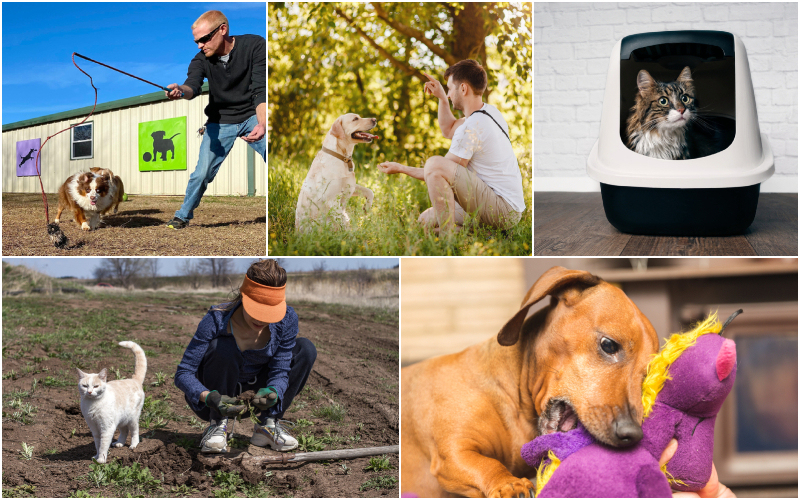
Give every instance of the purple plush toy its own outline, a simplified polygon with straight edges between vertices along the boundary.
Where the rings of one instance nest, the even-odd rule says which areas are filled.
[[[722,338],[720,333],[741,310],[733,314],[722,327],[714,313],[688,333],[673,335],[650,363],[643,386],[644,421],[642,425],[643,439],[631,448],[613,448],[597,442],[581,424],[571,431],[542,435],[522,447],[521,453],[528,465],[539,468],[537,479],[537,497],[671,497],[671,490],[698,491],[709,481],[712,469],[714,426],[717,414],[734,383],[736,372],[736,349],[733,340]],[[678,441],[677,451],[663,469],[659,468],[659,458],[673,437]]]

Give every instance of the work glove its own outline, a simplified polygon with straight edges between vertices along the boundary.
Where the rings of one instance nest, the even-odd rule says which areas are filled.
[[[267,409],[277,404],[279,400],[277,393],[272,385],[267,387],[259,389],[256,394],[254,399],[252,401],[252,405],[262,410]]]
[[[205,403],[207,407],[211,408],[219,412],[223,416],[230,417],[238,415],[245,407],[242,405],[237,405],[238,399],[230,397],[226,395],[221,395],[218,391],[214,390],[209,393],[206,397]]]

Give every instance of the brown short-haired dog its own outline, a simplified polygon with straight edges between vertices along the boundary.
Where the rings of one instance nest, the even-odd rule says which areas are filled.
[[[642,383],[648,362],[659,346],[655,329],[630,299],[618,288],[585,271],[554,267],[544,273],[528,292],[521,307],[496,336],[459,353],[433,358],[402,369],[402,492],[414,493],[421,497],[463,496],[509,497],[532,496],[534,470],[526,465],[520,454],[521,447],[539,434],[571,430],[579,419],[596,439],[613,446],[631,446],[642,438]],[[550,294],[550,304],[527,319],[528,308]]]

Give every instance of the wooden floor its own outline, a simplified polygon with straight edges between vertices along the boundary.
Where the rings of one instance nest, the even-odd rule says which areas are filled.
[[[629,235],[619,232],[606,219],[600,193],[540,192],[534,194],[534,255],[539,256],[798,256],[798,198],[796,193],[762,193],[759,198],[757,213],[754,222],[743,235],[727,237],[672,237]]]

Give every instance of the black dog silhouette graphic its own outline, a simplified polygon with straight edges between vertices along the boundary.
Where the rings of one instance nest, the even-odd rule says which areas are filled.
[[[20,159],[23,160],[19,163],[18,168],[22,167],[26,161],[33,159],[33,152],[38,151],[35,149],[30,149],[29,153],[25,156]]]
[[[175,153],[175,147],[172,139],[181,133],[177,133],[171,137],[165,139],[166,131],[157,131],[150,134],[153,138],[153,156],[152,160],[153,162],[157,161],[159,152],[161,155],[161,161],[167,161],[167,152],[172,152],[172,159],[174,159]]]

